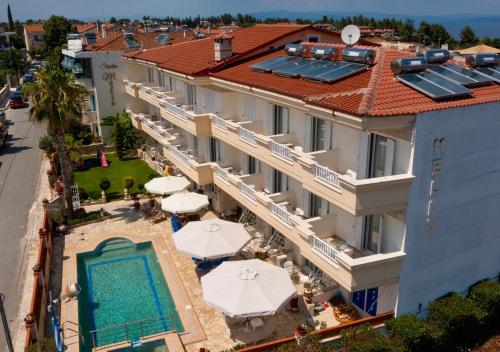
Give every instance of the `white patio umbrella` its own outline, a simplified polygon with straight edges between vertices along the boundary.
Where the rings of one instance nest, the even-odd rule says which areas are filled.
[[[225,262],[215,269],[201,278],[204,300],[209,305],[229,316],[241,318],[274,314],[286,304],[288,300],[296,295],[296,290],[286,270],[282,268],[254,259],[255,260],[232,261]]]
[[[190,192],[184,192],[180,193],[176,193],[168,197],[161,200],[161,206],[162,210],[173,213],[193,213],[198,211],[208,206],[209,203],[208,198],[206,195]]]
[[[186,177],[180,176],[166,176],[164,177],[160,177],[154,178],[148,182],[144,185],[146,190],[151,193],[163,195],[167,195],[185,190],[190,184]]]
[[[209,219],[211,220],[195,221],[189,222],[185,227],[173,234],[174,243],[178,251],[190,256],[203,259],[215,259],[234,255],[252,239],[242,224],[227,221],[219,219]]]

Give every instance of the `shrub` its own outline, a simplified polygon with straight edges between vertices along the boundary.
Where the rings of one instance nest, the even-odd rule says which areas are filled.
[[[95,190],[92,190],[88,192],[89,199],[92,200],[96,200],[100,198],[101,196],[100,192]]]
[[[46,338],[42,337],[37,340],[34,344],[28,347],[27,347],[25,352],[57,352],[57,350],[54,339],[52,338]]]
[[[349,352],[384,352],[403,351],[400,349],[395,347],[384,334],[375,330],[368,324],[365,324],[351,328],[342,331],[342,349]]]
[[[39,149],[43,150],[46,154],[50,154],[54,152],[55,151],[54,146],[54,141],[53,137],[47,134],[39,138]]]
[[[374,330],[368,323],[348,329],[342,330],[342,346],[343,350],[351,352],[389,352],[400,351],[400,349],[396,348],[386,336],[378,331]]]
[[[300,341],[300,345],[295,342],[287,343],[280,346],[276,349],[276,352],[326,352],[331,350],[327,347],[321,345],[320,341],[320,337],[318,334],[314,334],[308,336]]]
[[[111,183],[108,178],[102,178],[99,184],[100,189],[105,192],[111,187]]]
[[[486,313],[481,309],[471,300],[463,297],[456,293],[451,293],[430,303],[428,310],[428,321],[433,328],[437,330],[440,344],[443,351],[454,351],[473,346],[479,339],[481,335],[481,320]]]
[[[134,186],[134,181],[132,177],[130,176],[126,176],[125,178],[124,176],[123,184],[124,188],[128,190]]]
[[[431,330],[425,321],[412,314],[405,314],[397,318],[386,321],[385,324],[388,330],[391,340],[401,342],[405,348],[405,350],[415,352],[413,351],[423,352],[430,351],[434,343]]]
[[[52,218],[50,219],[58,225],[62,225],[64,222],[64,216],[61,211],[55,211],[57,212],[53,212],[50,217]]]
[[[138,190],[142,193],[145,187],[144,184],[140,183],[137,185]]]
[[[492,280],[488,279],[479,282],[469,287],[469,292],[467,298],[473,302],[479,307],[487,313],[485,321],[490,327],[494,327],[494,324],[498,324],[500,320],[500,283]]]

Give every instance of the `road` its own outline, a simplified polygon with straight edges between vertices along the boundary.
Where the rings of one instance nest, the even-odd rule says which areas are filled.
[[[43,127],[32,124],[28,118],[28,108],[12,110],[6,111],[7,117],[11,124],[5,146],[0,151],[0,291],[6,295],[6,307],[8,320],[12,320],[15,316],[19,301],[17,292],[21,267],[21,261],[23,250],[23,239],[26,235],[29,212],[35,200],[36,188],[41,166],[42,154],[38,147],[39,137],[45,133]],[[0,327],[0,352],[6,345],[3,331]]]

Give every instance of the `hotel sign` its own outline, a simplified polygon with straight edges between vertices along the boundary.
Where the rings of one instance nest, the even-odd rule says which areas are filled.
[[[105,71],[101,76],[102,80],[107,81],[109,86],[110,98],[110,103],[113,107],[115,105],[114,86],[114,82],[116,78],[116,73],[112,71]],[[115,64],[102,63],[99,67],[103,70],[108,70],[117,68],[118,66]]]
[[[431,180],[429,192],[429,200],[427,204],[426,217],[425,227],[428,232],[432,231],[434,220],[432,216],[432,211],[433,199],[438,196],[439,190],[439,176],[441,172],[442,166],[442,159],[444,154],[445,138],[443,137],[434,139],[433,146],[433,155],[431,176]]]

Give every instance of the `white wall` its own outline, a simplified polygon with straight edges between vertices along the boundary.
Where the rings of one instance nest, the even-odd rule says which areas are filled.
[[[332,135],[332,149],[340,149],[339,158],[339,170],[342,174],[348,169],[352,170],[357,172],[358,166],[359,143],[361,132],[352,128],[335,123],[333,126]]]
[[[425,307],[430,301],[450,291],[464,291],[471,284],[481,279],[498,275],[500,268],[500,140],[498,136],[500,129],[500,103],[493,103],[426,113],[417,115],[415,129],[415,149],[413,165],[413,173],[416,177],[411,187],[407,211],[405,247],[406,256],[402,268],[397,313],[416,312],[420,303]],[[434,139],[444,138],[444,153],[434,153]],[[440,158],[442,162],[441,173],[432,177],[433,161]],[[427,210],[430,199],[432,203],[430,214],[433,227],[426,231]],[[440,190],[430,197],[431,179],[436,181],[436,188]]]
[[[388,253],[398,251],[402,249],[405,227],[403,222],[392,216],[384,213],[383,216],[382,245],[381,249],[383,253]]]
[[[393,168],[393,174],[404,174],[408,173],[412,146],[410,142],[403,140],[395,139],[394,161]]]

